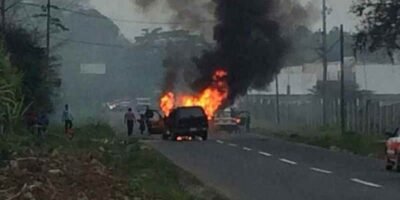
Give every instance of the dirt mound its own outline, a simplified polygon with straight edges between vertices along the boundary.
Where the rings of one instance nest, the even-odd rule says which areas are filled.
[[[94,156],[90,154],[83,156],[77,156],[59,155],[56,152],[53,156],[45,157],[36,157],[36,156],[20,158],[10,161],[8,166],[0,170],[0,199],[13,200],[89,200],[93,199],[98,200],[124,200],[129,199],[129,191],[127,181],[123,179],[114,177],[111,170],[106,167]]]

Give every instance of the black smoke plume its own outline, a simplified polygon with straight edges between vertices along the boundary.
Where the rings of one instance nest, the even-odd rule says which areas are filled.
[[[299,26],[311,26],[319,16],[319,11],[314,5],[312,0],[304,6],[297,0],[130,0],[147,11],[157,4],[164,3],[176,13],[170,20],[179,24],[178,28],[198,32],[207,37],[208,41],[216,41],[216,48],[209,48],[200,56],[193,60],[198,71],[193,78],[192,73],[183,74],[195,93],[211,85],[213,72],[218,69],[224,69],[229,73],[228,82],[230,89],[229,99],[226,103],[233,103],[237,96],[245,95],[250,88],[263,89],[270,83],[283,66],[283,60],[286,53],[290,48],[290,41],[297,38],[289,38],[294,34],[290,34]],[[174,47],[169,49],[164,64],[166,71],[163,91],[180,90],[175,82],[179,82],[182,67],[176,66],[188,66],[187,61],[183,61],[180,57],[185,54],[187,48],[181,48],[177,54]],[[211,19],[213,23],[208,23]]]
[[[282,67],[282,59],[285,54],[289,43],[282,37],[281,28],[279,22],[273,19],[275,13],[272,9],[274,8],[273,0],[214,0],[216,7],[216,18],[218,22],[214,29],[214,38],[217,44],[215,49],[204,53],[200,58],[195,59],[196,65],[201,75],[192,85],[194,90],[198,91],[210,85],[212,80],[212,74],[219,69],[223,69],[228,72],[229,98],[227,103],[233,103],[236,97],[246,94],[249,88],[265,88],[267,84],[271,82]]]

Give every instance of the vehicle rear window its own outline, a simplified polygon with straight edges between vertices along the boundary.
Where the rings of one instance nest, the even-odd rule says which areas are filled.
[[[194,118],[205,117],[205,116],[203,112],[200,108],[185,108],[180,110],[179,110],[178,114],[179,118]]]

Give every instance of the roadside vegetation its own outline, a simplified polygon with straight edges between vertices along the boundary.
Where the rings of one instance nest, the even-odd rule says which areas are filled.
[[[329,149],[333,151],[339,151],[348,152],[360,155],[379,158],[383,158],[385,145],[384,144],[385,139],[386,139],[384,135],[372,134],[361,134],[352,132],[348,132],[341,135],[340,128],[334,127],[324,127],[311,129],[309,128],[301,128],[290,130],[286,130],[278,128],[267,128],[255,128],[255,132],[260,133],[294,142],[302,143]]]
[[[43,138],[27,133],[20,132],[16,134],[3,136],[0,140],[0,199],[27,199],[54,199],[124,199],[144,200],[161,199],[169,200],[212,199],[224,199],[212,190],[207,188],[189,174],[177,167],[153,149],[135,139],[127,140],[118,139],[111,128],[107,125],[100,123],[94,123],[76,129],[76,136],[71,142],[61,133],[62,127],[53,127],[48,135]]]

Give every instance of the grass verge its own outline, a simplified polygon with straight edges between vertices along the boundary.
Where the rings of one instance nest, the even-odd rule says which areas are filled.
[[[83,155],[87,157],[95,157],[103,164],[112,171],[113,176],[121,177],[129,189],[128,194],[124,194],[132,199],[183,200],[201,199],[220,200],[226,199],[213,190],[206,187],[191,175],[187,172],[183,171],[173,164],[163,156],[151,148],[135,139],[128,140],[121,140],[116,137],[113,131],[108,125],[100,124],[91,124],[75,129],[75,138],[71,141],[67,139],[60,132],[61,128],[54,127],[49,132],[53,133],[43,138],[39,138],[26,133],[8,136],[6,136],[0,139],[0,162],[4,166],[8,165],[9,161],[17,157],[34,155],[40,157],[49,157],[60,154],[75,157],[79,157]]]

